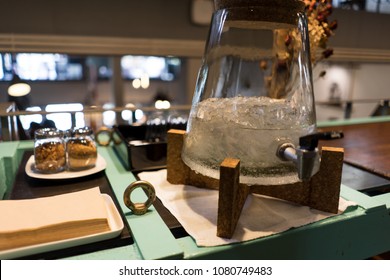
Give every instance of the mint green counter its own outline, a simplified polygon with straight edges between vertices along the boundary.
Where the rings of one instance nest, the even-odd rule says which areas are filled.
[[[68,259],[111,260],[115,259],[128,260],[151,259],[364,259],[390,250],[390,193],[369,197],[345,185],[341,185],[341,197],[356,202],[359,206],[349,210],[343,214],[305,226],[267,237],[243,243],[224,246],[202,248],[197,246],[191,237],[175,239],[162,219],[153,207],[144,216],[136,216],[124,205],[122,197],[125,189],[135,179],[132,173],[125,170],[111,147],[99,147],[99,152],[107,162],[106,174],[120,203],[121,208],[125,215],[134,239],[134,244],[116,248],[75,256]],[[0,142],[0,197],[6,198],[12,184],[24,151],[32,149],[33,141],[21,141],[19,142]],[[134,191],[132,195],[133,200],[145,201],[146,197],[140,188]],[[384,118],[384,121],[390,121],[390,118]]]

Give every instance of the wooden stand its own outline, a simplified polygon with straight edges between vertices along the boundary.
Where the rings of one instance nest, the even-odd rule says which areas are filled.
[[[219,189],[217,229],[217,236],[225,238],[231,238],[234,232],[244,204],[249,193],[254,193],[269,196],[289,201],[314,208],[318,210],[334,213],[338,213],[338,209],[344,150],[341,148],[322,147],[321,158],[320,170],[308,181],[282,185],[247,185],[239,183],[240,161],[237,159],[226,158],[222,163],[220,167],[220,179],[215,179],[196,173],[192,170],[182,161],[181,156],[185,131],[179,130],[169,130],[168,135],[167,166],[167,181],[173,184],[184,184],[202,188]]]

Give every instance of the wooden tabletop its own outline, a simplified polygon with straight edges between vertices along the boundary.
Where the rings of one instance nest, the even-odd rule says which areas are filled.
[[[360,168],[387,178],[390,178],[390,122],[379,122],[377,123],[372,123],[334,126],[321,129],[321,131],[340,130],[344,132],[344,138],[330,141],[320,141],[320,146],[343,147],[345,151],[344,161],[350,164]]]

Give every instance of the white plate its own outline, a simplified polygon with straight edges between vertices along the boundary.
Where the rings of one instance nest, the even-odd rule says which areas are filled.
[[[34,170],[34,156],[31,156],[28,160],[25,167],[25,171],[29,177],[37,178],[42,179],[64,179],[77,178],[89,175],[94,174],[103,170],[106,168],[106,162],[104,158],[98,154],[96,163],[95,167],[89,169],[78,171],[70,171],[66,170],[61,172],[55,173],[50,174],[40,173],[39,172]]]
[[[89,235],[81,237],[68,239],[57,241],[28,246],[2,251],[0,251],[0,259],[12,259],[35,254],[57,250],[91,243],[109,239],[117,237],[120,234],[124,227],[124,225],[120,215],[111,197],[106,194],[102,194],[105,201],[108,213],[108,219],[110,230],[106,232]]]

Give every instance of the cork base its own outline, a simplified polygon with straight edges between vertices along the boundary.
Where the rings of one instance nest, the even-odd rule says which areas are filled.
[[[340,148],[323,147],[321,153],[321,162],[319,171],[308,181],[282,185],[247,185],[239,183],[240,167],[240,162],[238,159],[226,158],[222,163],[220,167],[220,179],[215,179],[196,173],[187,166],[181,159],[181,155],[184,139],[185,131],[181,130],[169,130],[168,135],[167,160],[167,181],[173,184],[184,184],[202,188],[219,189],[217,228],[217,236],[225,238],[231,238],[234,232],[244,204],[249,193],[254,193],[269,196],[285,200],[326,212],[337,213],[338,209],[344,150]]]

